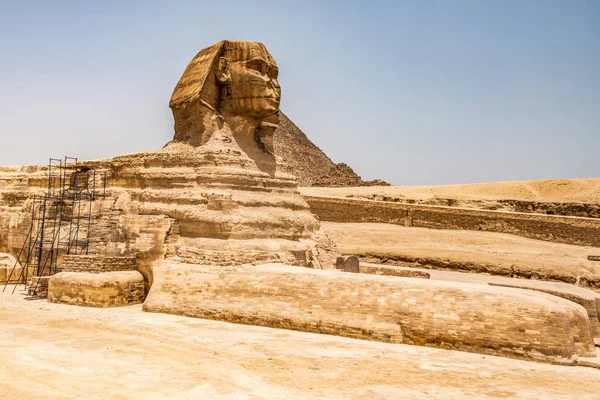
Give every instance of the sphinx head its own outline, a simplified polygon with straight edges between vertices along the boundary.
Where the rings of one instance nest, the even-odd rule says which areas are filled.
[[[252,42],[233,41],[224,43],[222,54],[217,63],[217,79],[221,85],[221,95],[219,109],[221,113],[263,119],[278,113],[279,107],[281,90],[278,81],[278,68],[274,60],[262,43]]]
[[[266,131],[276,125],[281,92],[278,80],[278,67],[273,58],[262,43],[243,41],[222,41],[200,51],[189,64],[179,81],[172,95],[170,104],[175,120],[175,140],[187,142],[194,145],[201,145],[210,133],[209,119],[216,115],[229,119],[243,120],[245,125]]]

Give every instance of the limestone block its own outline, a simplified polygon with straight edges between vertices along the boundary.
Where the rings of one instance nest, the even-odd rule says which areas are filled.
[[[23,268],[19,265],[15,266],[16,260],[12,255],[8,254],[0,253],[0,284],[7,284],[7,280],[9,284],[23,283],[24,278],[23,275]]]
[[[13,271],[13,266],[9,267],[5,266],[0,266],[0,284],[5,284],[8,280],[8,284],[23,283],[23,268],[20,266],[15,267]]]
[[[145,296],[143,276],[137,271],[115,271],[102,273],[76,272],[61,272],[51,277],[49,281],[48,294],[48,301],[54,303],[61,303],[94,307],[112,307],[136,304],[143,302]]]
[[[155,281],[143,306],[144,311],[163,312],[224,321],[321,333],[388,342],[403,343],[467,350],[490,354],[515,356],[560,362],[571,362],[579,356],[595,356],[587,313],[580,305],[548,294],[525,290],[473,284],[359,274],[349,274],[334,270],[318,270],[278,265],[225,267],[165,263],[155,267]]]
[[[337,257],[336,262],[336,268],[347,272],[358,273],[360,272],[360,265],[358,257],[352,255],[348,256],[343,256]]]

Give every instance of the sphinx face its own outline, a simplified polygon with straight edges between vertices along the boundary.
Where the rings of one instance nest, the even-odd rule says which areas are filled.
[[[261,47],[257,45],[249,49],[245,59],[230,61],[228,67],[231,81],[230,86],[230,101],[233,112],[237,115],[245,115],[262,119],[277,113],[279,109],[281,90],[278,81],[278,68],[271,56]]]
[[[245,41],[231,41],[225,40],[201,50],[188,65],[175,88],[169,104],[175,120],[175,140],[199,146],[205,143],[214,129],[211,117],[217,115],[225,118],[232,129],[239,134],[243,131],[251,132],[259,136],[256,140],[264,145],[268,142],[267,137],[275,129],[279,110],[281,90],[278,81],[278,68],[276,62],[262,43]]]

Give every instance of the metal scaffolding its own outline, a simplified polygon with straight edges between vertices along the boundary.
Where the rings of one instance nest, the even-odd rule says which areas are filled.
[[[3,290],[4,291],[18,267],[22,267],[16,282],[23,281],[26,287],[31,274],[36,277],[50,276],[60,271],[59,262],[64,255],[88,254],[93,211],[93,200],[106,195],[106,171],[101,171],[79,164],[77,158],[65,157],[64,160],[50,158],[48,166],[48,180],[47,193],[42,196],[34,196],[32,203],[31,225]]]

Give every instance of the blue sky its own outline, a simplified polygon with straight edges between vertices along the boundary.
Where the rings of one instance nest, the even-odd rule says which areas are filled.
[[[336,162],[347,162],[365,179],[381,178],[395,184],[441,184],[534,179],[600,177],[600,0],[513,0],[333,1],[36,1],[0,1],[0,165],[43,164],[50,157],[74,156],[89,159],[160,148],[173,137],[173,121],[167,102],[182,71],[198,50],[222,39],[244,39],[264,42],[279,64],[283,111]]]

